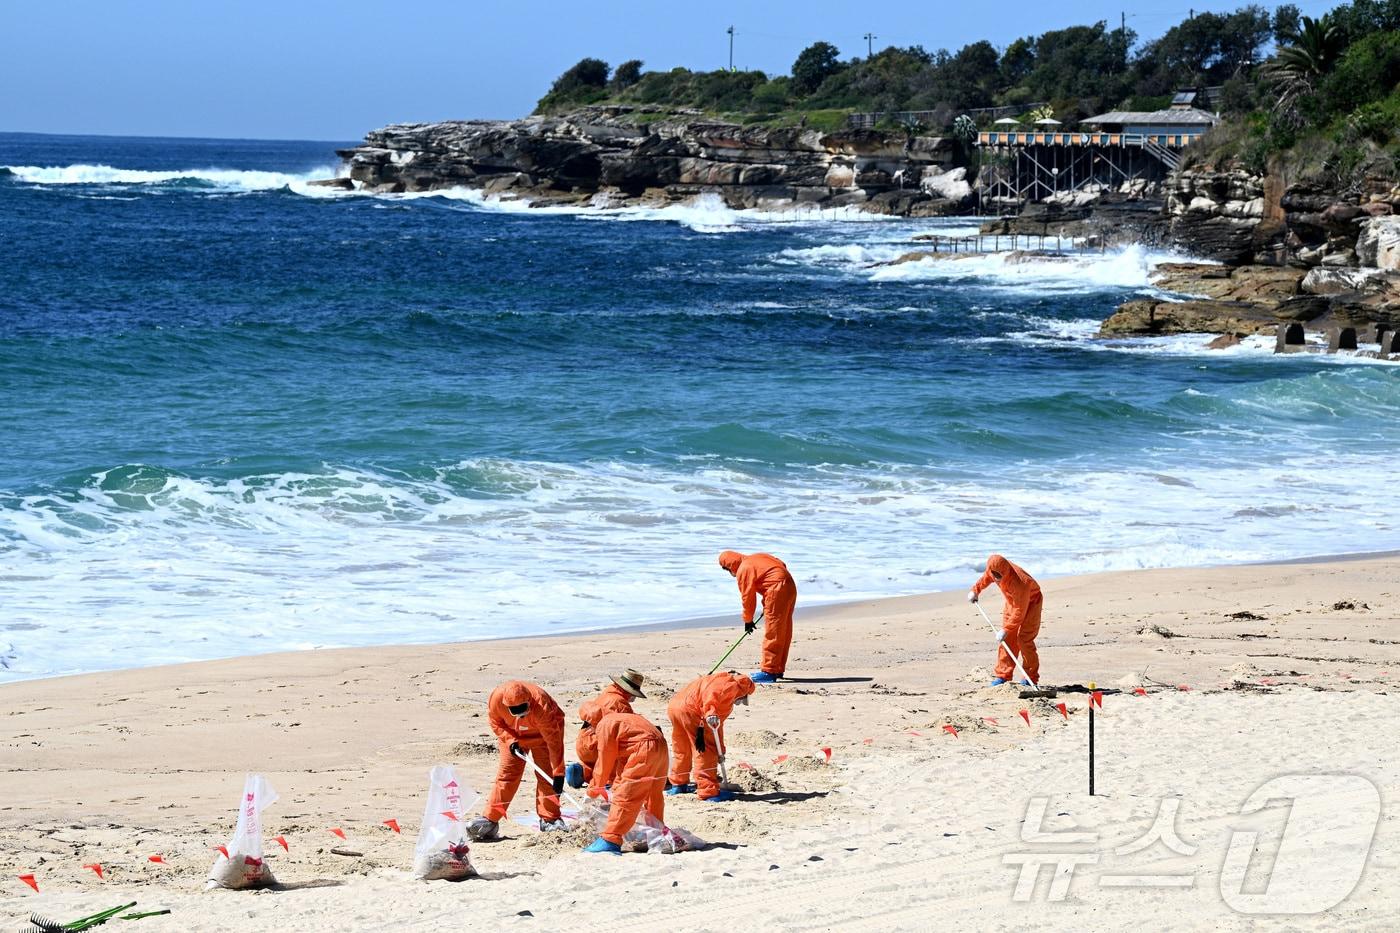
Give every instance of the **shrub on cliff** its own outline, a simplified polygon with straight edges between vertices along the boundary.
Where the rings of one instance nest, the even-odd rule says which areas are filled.
[[[536,112],[551,112],[582,104],[598,101],[606,97],[610,66],[604,61],[594,58],[584,58],[566,71],[555,80],[548,94],[538,102]]]

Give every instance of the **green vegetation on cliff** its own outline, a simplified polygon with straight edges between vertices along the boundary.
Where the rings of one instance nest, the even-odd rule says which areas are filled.
[[[537,113],[557,113],[585,104],[620,104],[719,115],[742,122],[838,129],[850,112],[921,112],[918,122],[927,131],[946,132],[960,114],[973,113],[984,126],[996,115],[1023,114],[1042,104],[1066,124],[1111,109],[1148,110],[1166,107],[1177,90],[1214,88],[1210,104],[1227,118],[1192,155],[1195,162],[1262,169],[1270,159],[1282,157],[1299,170],[1342,184],[1362,174],[1396,176],[1400,139],[1400,0],[1354,0],[1313,21],[1289,3],[1272,11],[1252,4],[1228,13],[1202,13],[1191,16],[1150,41],[1101,21],[1017,39],[1000,51],[985,39],[954,51],[892,46],[865,57],[842,60],[835,45],[818,41],[799,53],[788,76],[754,71],[644,71],[642,61],[632,60],[614,70],[596,58],[585,58],[560,76],[538,104]],[[901,125],[890,115],[885,125]]]

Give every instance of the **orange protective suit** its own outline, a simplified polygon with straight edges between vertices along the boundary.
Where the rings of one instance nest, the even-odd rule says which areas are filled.
[[[609,785],[606,795],[610,802],[608,820],[600,836],[619,846],[643,808],[664,823],[664,790],[668,759],[666,743],[660,729],[641,716],[630,712],[606,714],[595,728],[599,756],[594,773],[598,779],[590,784],[589,796],[605,796],[604,788]]]
[[[1006,647],[1020,656],[1026,676],[1038,685],[1040,674],[1035,640],[1040,630],[1043,600],[1040,586],[1024,569],[998,554],[991,554],[988,559],[986,571],[972,588],[973,594],[979,594],[995,582],[1005,597],[1002,620]],[[1015,664],[1008,653],[998,648],[998,656],[994,676],[1010,681],[1015,674]],[[993,573],[1000,574],[1000,581],[994,577]]]
[[[718,758],[724,747],[724,723],[738,698],[753,694],[756,688],[749,676],[725,672],[699,677],[673,696],[667,708],[673,731],[672,742],[673,759],[668,780],[675,785],[696,783],[700,799],[717,796],[721,790],[718,779]],[[716,715],[720,719],[718,748],[714,733],[705,722],[706,716]],[[696,731],[704,728],[705,746],[703,751],[695,748]]]
[[[549,776],[562,777],[564,773],[564,714],[555,701],[540,686],[524,681],[509,681],[494,689],[488,700],[490,728],[497,735],[500,755],[497,777],[484,814],[488,820],[499,821],[504,818],[524,774],[526,763],[509,752],[511,743],[518,743]],[[552,821],[561,819],[559,801],[550,783],[536,775],[536,810],[542,820]],[[518,720],[509,712],[508,707],[529,703],[527,713]]]
[[[594,765],[598,758],[596,727],[603,717],[610,713],[633,713],[630,695],[617,684],[608,684],[598,696],[585,702],[579,707],[578,714],[583,726],[576,741],[576,753],[584,771],[584,781],[591,785]]]
[[[724,551],[719,556],[719,565],[734,575],[741,595],[743,619],[745,623],[753,620],[758,598],[762,595],[764,618],[764,633],[761,670],[776,677],[784,675],[792,638],[792,626],[797,594],[796,583],[782,560],[765,553],[741,554],[735,551]]]

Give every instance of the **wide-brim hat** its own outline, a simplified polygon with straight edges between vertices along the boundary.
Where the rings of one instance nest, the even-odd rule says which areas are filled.
[[[628,669],[620,675],[609,675],[612,682],[631,695],[637,698],[646,698],[641,686],[645,679],[643,675],[633,669]]]

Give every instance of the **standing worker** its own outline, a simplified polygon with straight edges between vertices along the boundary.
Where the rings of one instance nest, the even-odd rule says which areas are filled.
[[[774,683],[784,675],[792,637],[792,625],[797,593],[796,583],[784,563],[774,556],[764,553],[743,554],[728,549],[719,555],[718,564],[735,577],[741,597],[743,622],[746,633],[754,630],[754,617],[758,596],[762,596],[764,623],[761,669],[750,676],[754,683]]]
[[[1015,665],[1012,654],[1020,656],[1025,676],[1031,679],[1021,681],[1026,685],[1039,684],[1038,656],[1035,640],[1040,628],[1043,602],[1040,586],[1025,570],[996,553],[988,557],[986,571],[968,593],[968,602],[977,603],[981,592],[995,582],[1005,598],[1002,618],[1004,651],[999,647],[992,686],[1005,684],[1014,677]]]
[[[674,696],[668,705],[668,715],[672,724],[672,743],[673,760],[669,778],[672,787],[665,792],[670,795],[697,792],[701,800],[719,802],[733,799],[733,794],[721,788],[718,778],[719,757],[724,754],[724,723],[736,703],[747,705],[747,699],[756,689],[751,678],[734,672],[700,676]]]
[[[477,841],[499,838],[499,826],[519,786],[526,767],[522,754],[530,755],[545,773],[552,776],[552,782],[536,774],[536,808],[542,831],[566,830],[559,803],[564,784],[564,714],[552,697],[537,684],[516,680],[505,682],[492,691],[488,700],[489,724],[498,739],[500,756],[496,780],[483,816],[468,824],[468,834]]]
[[[646,699],[641,689],[645,677],[634,670],[628,668],[622,675],[609,675],[612,683],[603,689],[598,696],[583,703],[578,712],[583,726],[576,741],[576,751],[579,762],[569,764],[566,769],[566,777],[568,785],[575,788],[593,784],[592,775],[598,754],[595,730],[600,720],[609,713],[634,713],[631,703],[632,698]]]
[[[599,836],[585,851],[599,853],[619,853],[623,838],[632,827],[643,809],[664,823],[664,790],[668,760],[667,747],[660,729],[636,713],[607,713],[595,727],[598,757],[588,793],[590,797],[606,797],[610,803],[607,822]]]

